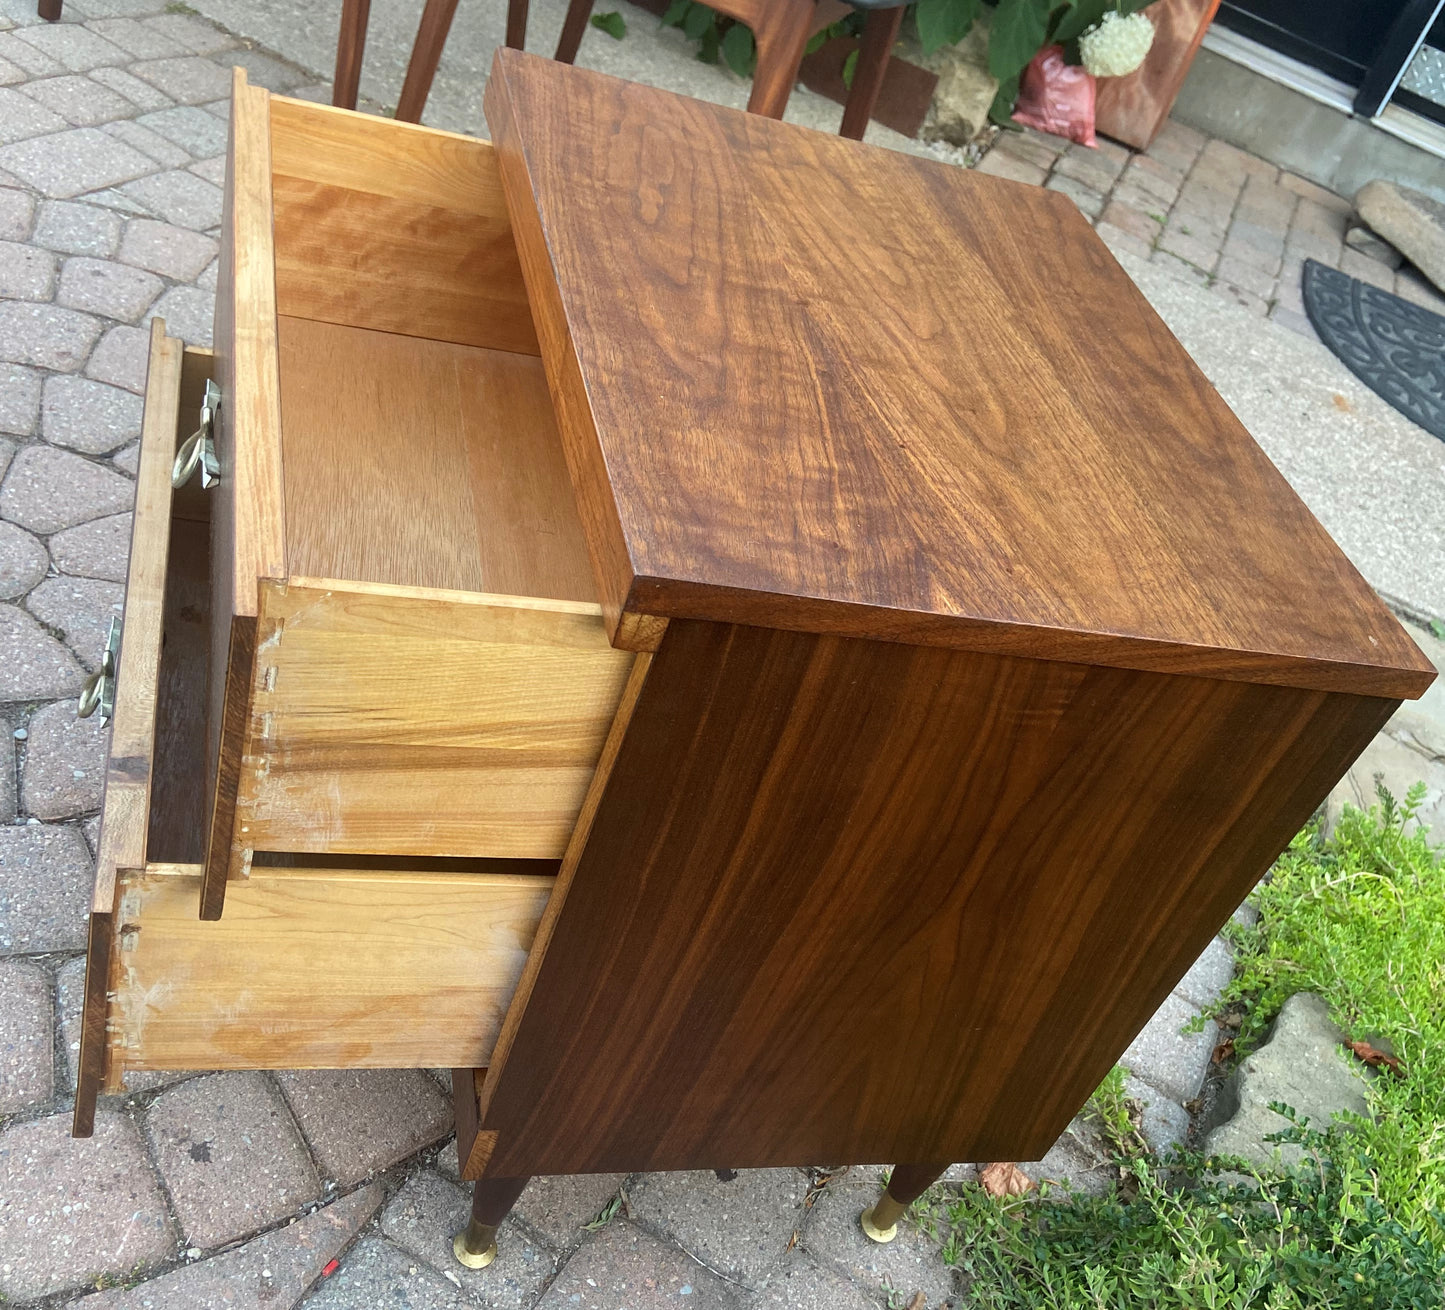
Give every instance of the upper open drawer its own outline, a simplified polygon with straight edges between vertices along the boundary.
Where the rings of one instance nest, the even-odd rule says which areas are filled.
[[[236,73],[216,335],[220,387],[211,555],[210,840],[205,859],[205,915],[220,914],[226,879],[245,875],[260,854],[558,859],[562,855],[633,659],[608,642],[491,147],[482,141],[271,96]]]

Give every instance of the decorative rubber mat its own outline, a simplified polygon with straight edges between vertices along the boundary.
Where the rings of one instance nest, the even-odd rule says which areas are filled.
[[[1445,441],[1445,318],[1311,259],[1303,265],[1302,292],[1307,315],[1326,346],[1372,390],[1437,438]]]

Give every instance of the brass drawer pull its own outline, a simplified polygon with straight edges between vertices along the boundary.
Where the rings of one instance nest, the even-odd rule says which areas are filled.
[[[113,712],[115,692],[115,676],[122,626],[120,619],[112,617],[100,669],[86,680],[78,699],[77,714],[79,718],[88,718],[99,709],[100,713],[100,726],[106,726]]]
[[[173,467],[171,480],[173,488],[179,489],[190,481],[199,467],[201,474],[201,486],[208,489],[219,481],[219,465],[215,452],[213,436],[215,414],[221,402],[221,393],[214,381],[207,379],[205,393],[200,413],[200,427],[178,449]]]

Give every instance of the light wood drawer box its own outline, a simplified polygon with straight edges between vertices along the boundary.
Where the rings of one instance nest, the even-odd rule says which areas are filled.
[[[256,852],[560,859],[633,659],[607,641],[490,144],[274,97],[237,79],[228,170],[226,235],[217,311],[217,370],[223,397],[218,424],[211,715],[210,832],[203,913],[220,914],[226,878],[244,877]]]
[[[170,497],[162,466],[176,435],[153,371],[95,912],[82,1096],[118,1066],[438,1063],[481,1072],[455,1080],[465,1176],[513,1181],[533,1173],[1039,1158],[1399,700],[1422,693],[1434,671],[1219,398],[1066,198],[501,51],[485,93],[493,145],[236,89],[217,337],[219,486]],[[199,504],[213,521],[167,566],[139,542]],[[242,991],[246,952],[263,963],[267,987]]]
[[[211,353],[186,349],[154,322],[124,623],[119,655],[89,949],[76,1125],[87,1131],[97,1089],[121,1090],[126,1070],[324,1067],[431,1067],[486,1062],[554,883],[549,862],[464,860],[462,868],[390,867],[376,859],[357,869],[334,859],[325,868],[257,867],[233,888],[221,922],[198,917],[205,850],[206,669],[211,611],[209,564],[213,497],[195,485],[173,492],[169,479],[177,446],[213,366]],[[437,1024],[418,1025],[417,1014],[435,1015]]]

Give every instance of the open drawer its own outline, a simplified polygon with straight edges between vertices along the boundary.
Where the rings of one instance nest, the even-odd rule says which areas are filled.
[[[206,672],[211,612],[209,561],[214,498],[194,485],[172,491],[171,465],[213,366],[209,352],[187,350],[154,322],[125,613],[113,689],[113,723],[91,916],[75,1128],[88,1135],[99,1090],[121,1090],[126,1070],[309,1067],[439,1067],[486,1064],[554,884],[555,860],[447,860],[319,859],[315,868],[294,857],[256,870],[233,890],[222,921],[202,921],[197,914],[205,851]]]
[[[635,657],[609,645],[491,146],[486,142],[270,96],[236,72],[217,323],[217,371],[222,393],[215,439],[219,481],[207,494],[213,502],[208,754],[209,843],[202,857],[202,915],[219,917],[227,883],[258,865],[344,855],[557,860],[564,852]]]

